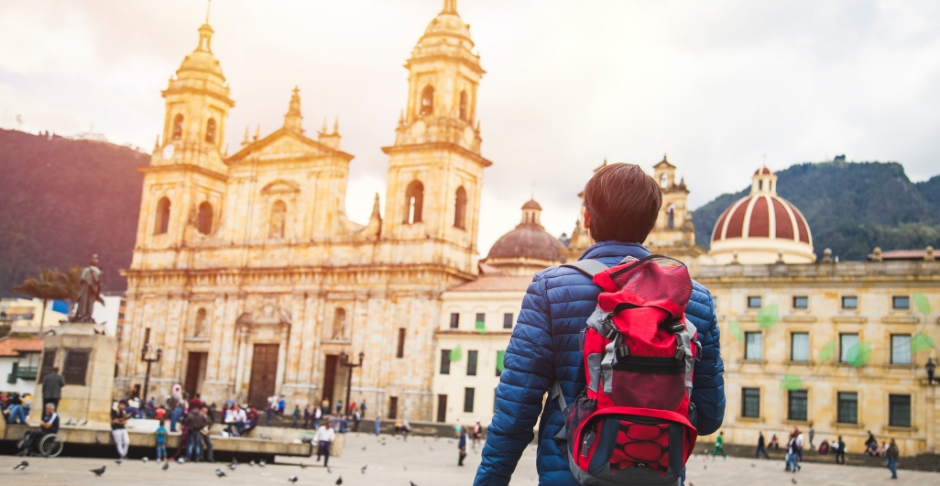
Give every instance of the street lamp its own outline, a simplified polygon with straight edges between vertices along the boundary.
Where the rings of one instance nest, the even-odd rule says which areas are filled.
[[[349,360],[349,356],[342,350],[339,356],[339,364],[348,368],[350,368],[347,374],[346,399],[345,397],[343,416],[348,417],[349,406],[350,402],[351,386],[352,368],[362,367],[364,359],[364,352],[360,352],[358,356],[359,360],[358,364],[351,363]]]
[[[156,348],[155,352],[149,343],[145,343],[141,352],[141,360],[147,364],[146,374],[143,392],[143,400],[146,404],[148,393],[149,384],[151,373],[151,368],[152,364],[161,360],[162,354],[162,348],[158,347]]]

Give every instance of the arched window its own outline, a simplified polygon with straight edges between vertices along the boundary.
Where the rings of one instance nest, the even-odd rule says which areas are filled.
[[[170,212],[171,204],[168,198],[162,197],[158,203],[157,207],[154,231],[154,235],[166,234],[168,230],[170,218]]]
[[[465,189],[461,186],[456,190],[455,205],[454,227],[461,229],[466,229],[466,213],[467,197]]]
[[[194,331],[193,333],[194,337],[200,337],[204,336],[206,330],[206,326],[207,312],[203,307],[197,310],[194,326]]]
[[[340,340],[345,338],[346,332],[346,310],[340,307],[335,310],[334,315],[331,338],[333,340]]]
[[[667,210],[667,227],[671,229],[675,227],[675,205],[671,204]]]
[[[434,89],[429,85],[424,88],[422,92],[420,110],[419,114],[423,116],[433,114],[434,96]]]
[[[213,208],[209,202],[204,202],[200,204],[198,211],[197,228],[201,234],[207,235],[212,232],[213,214]]]
[[[467,106],[468,100],[467,96],[466,91],[461,91],[460,95],[459,106],[459,118],[466,121],[468,119]]]
[[[414,180],[408,186],[406,192],[404,223],[409,224],[420,223],[422,219],[423,193],[423,185],[420,181]]]
[[[177,114],[174,119],[173,123],[172,134],[172,140],[181,140],[183,133],[183,126],[184,118],[182,114]]]
[[[215,143],[216,137],[216,121],[212,118],[210,118],[207,123],[206,130],[205,141],[208,143]]]
[[[665,189],[668,188],[668,178],[667,174],[662,174],[660,183],[661,187],[661,188]]]
[[[272,206],[271,210],[270,221],[269,238],[283,238],[285,233],[286,214],[287,208],[286,204],[281,200],[277,200]]]

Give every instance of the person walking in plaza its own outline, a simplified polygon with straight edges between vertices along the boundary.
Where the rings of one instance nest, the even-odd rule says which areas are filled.
[[[294,404],[296,405],[292,413],[292,428],[299,428],[300,412],[299,405]]]
[[[363,399],[360,404],[359,407],[362,417],[365,417],[366,415],[367,408],[366,401],[367,400]]]
[[[314,430],[318,430],[320,421],[323,413],[322,409],[319,407],[315,407],[313,411],[313,426]]]
[[[307,403],[303,411],[303,429],[308,429],[312,418],[312,414],[311,407],[309,403]]]
[[[809,444],[810,451],[815,449],[814,444],[814,440],[815,432],[813,423],[810,423],[808,434]]]
[[[466,449],[467,443],[467,434],[465,430],[461,429],[458,433],[458,448],[459,452],[458,459],[458,466],[464,466],[464,460],[467,455]]]
[[[338,399],[335,405],[336,413],[337,417],[338,416],[342,415],[343,411],[343,401]]]
[[[166,443],[167,431],[164,425],[165,421],[161,419],[155,433],[156,455],[156,461],[166,461],[167,459]]]
[[[374,422],[374,427],[375,435],[379,436],[381,432],[381,423],[382,417],[380,413],[377,413]]]
[[[314,439],[317,443],[317,462],[319,462],[322,455],[324,458],[324,467],[328,467],[328,463],[330,455],[332,444],[335,438],[335,432],[329,419],[327,418],[322,426],[317,431]]]
[[[724,459],[728,459],[726,453],[723,447],[723,432],[722,430],[716,438],[715,446],[713,452],[712,457],[714,461],[718,452],[722,452],[721,453]]]
[[[845,450],[846,446],[841,435],[840,434],[836,443],[832,447],[835,457],[835,464],[845,464]]]
[[[54,367],[51,372],[44,377],[42,381],[42,389],[43,407],[47,404],[52,403],[57,410],[61,397],[61,390],[66,384],[64,377],[59,372],[59,367]]]
[[[359,426],[362,418],[361,413],[358,409],[354,411],[353,416],[354,424],[353,428],[354,432],[359,432]]]
[[[926,371],[928,380],[928,386],[932,386],[934,380],[936,365],[932,358],[929,358],[925,366]]]
[[[111,423],[112,435],[117,451],[119,457],[116,463],[120,464],[125,460],[129,446],[129,437],[126,429],[126,425],[130,417],[126,411],[127,405],[126,400],[121,400],[118,404],[117,409],[111,411]]]
[[[472,450],[476,453],[477,447],[480,443],[482,436],[482,429],[481,420],[477,419],[473,427],[471,432],[472,444]]]
[[[795,452],[798,463],[803,461],[802,453],[805,441],[804,434],[797,428],[795,431],[796,442],[795,443],[796,447]]]
[[[889,445],[885,455],[886,459],[886,467],[890,470],[892,474],[891,479],[897,479],[897,462],[899,455],[899,450],[896,444],[894,439],[892,438]]]
[[[795,433],[790,435],[790,437],[788,441],[788,445],[786,459],[786,464],[785,471],[796,473],[800,468],[800,467],[797,461],[796,444],[796,438]]]
[[[585,374],[577,372],[584,360],[578,337],[596,308],[601,289],[586,275],[576,268],[555,265],[537,273],[528,288],[505,354],[505,369],[500,375],[496,395],[496,411],[488,427],[480,465],[475,478],[475,485],[500,486],[508,484],[523,451],[533,439],[535,423],[539,423],[536,465],[541,486],[576,485],[566,454],[554,440],[564,424],[560,402],[571,404],[586,387]],[[581,255],[580,260],[591,260],[609,267],[619,265],[627,256],[639,260],[652,255],[642,244],[656,224],[662,205],[663,192],[658,183],[636,164],[608,164],[596,172],[584,188],[584,206],[580,220],[595,243]],[[696,331],[701,347],[701,359],[695,362],[690,400],[696,411],[693,425],[701,436],[713,434],[722,425],[725,405],[723,365],[720,355],[719,332],[711,294],[699,283],[691,281],[691,297],[683,311],[686,319]],[[542,401],[551,388],[561,392],[559,399]]]
[[[202,409],[192,408],[187,415],[185,419],[185,423],[187,432],[187,448],[186,457],[195,462],[200,462],[202,453],[202,440],[200,436],[203,429],[206,429],[208,423],[207,418]]]
[[[769,460],[769,456],[765,447],[765,438],[762,431],[760,431],[759,434],[756,452],[755,458],[759,459],[762,454],[765,458]]]

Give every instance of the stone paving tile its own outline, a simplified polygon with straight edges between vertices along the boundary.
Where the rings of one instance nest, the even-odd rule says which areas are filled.
[[[26,471],[12,471],[22,458],[0,455],[0,483],[21,486],[66,484],[73,485],[145,485],[154,484],[201,485],[208,480],[214,485],[288,484],[289,476],[298,476],[297,485],[333,485],[338,477],[343,476],[343,486],[408,486],[412,481],[418,486],[471,484],[480,457],[479,452],[470,450],[464,467],[457,467],[456,440],[413,437],[406,442],[384,435],[385,446],[374,436],[363,434],[348,434],[344,457],[332,459],[330,474],[312,458],[278,458],[279,463],[262,468],[243,464],[231,471],[223,464],[172,464],[165,472],[153,461],[130,460],[119,466],[111,459],[66,458],[46,459],[35,457],[28,458],[30,465]],[[783,471],[783,463],[778,461],[761,461],[736,458],[714,460],[698,455],[689,460],[687,485],[692,486],[732,485],[792,485],[792,479],[807,486],[848,485],[854,486],[883,485],[937,486],[940,482],[940,474],[900,470],[898,481],[891,481],[887,469],[805,463],[802,471],[794,475]],[[537,486],[535,467],[535,446],[530,446],[525,452],[513,476],[512,485]],[[89,470],[106,464],[107,470],[102,478],[96,478]],[[214,470],[220,467],[226,474],[226,478],[215,478]],[[312,467],[298,468],[300,461]],[[363,466],[367,466],[365,473],[360,472]]]

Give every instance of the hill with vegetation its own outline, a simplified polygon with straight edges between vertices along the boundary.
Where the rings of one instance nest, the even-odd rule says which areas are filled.
[[[809,223],[817,256],[821,257],[825,248],[831,248],[834,255],[843,260],[864,260],[875,246],[885,249],[921,249],[929,245],[940,248],[940,175],[916,184],[908,179],[901,164],[894,162],[848,162],[841,160],[833,162],[798,164],[776,173],[778,177],[778,194],[798,207]],[[693,212],[697,243],[708,249],[712,229],[723,211],[734,202],[749,193],[749,187],[737,193],[721,195]]]
[[[92,254],[98,254],[103,275],[103,290],[125,290],[126,281],[118,272],[129,267],[135,242],[143,176],[137,169],[149,163],[149,156],[133,149],[97,141],[79,140],[0,129],[0,257],[0,295],[13,296],[12,287],[36,272],[37,267],[56,268],[64,272],[70,267],[87,265]]]

